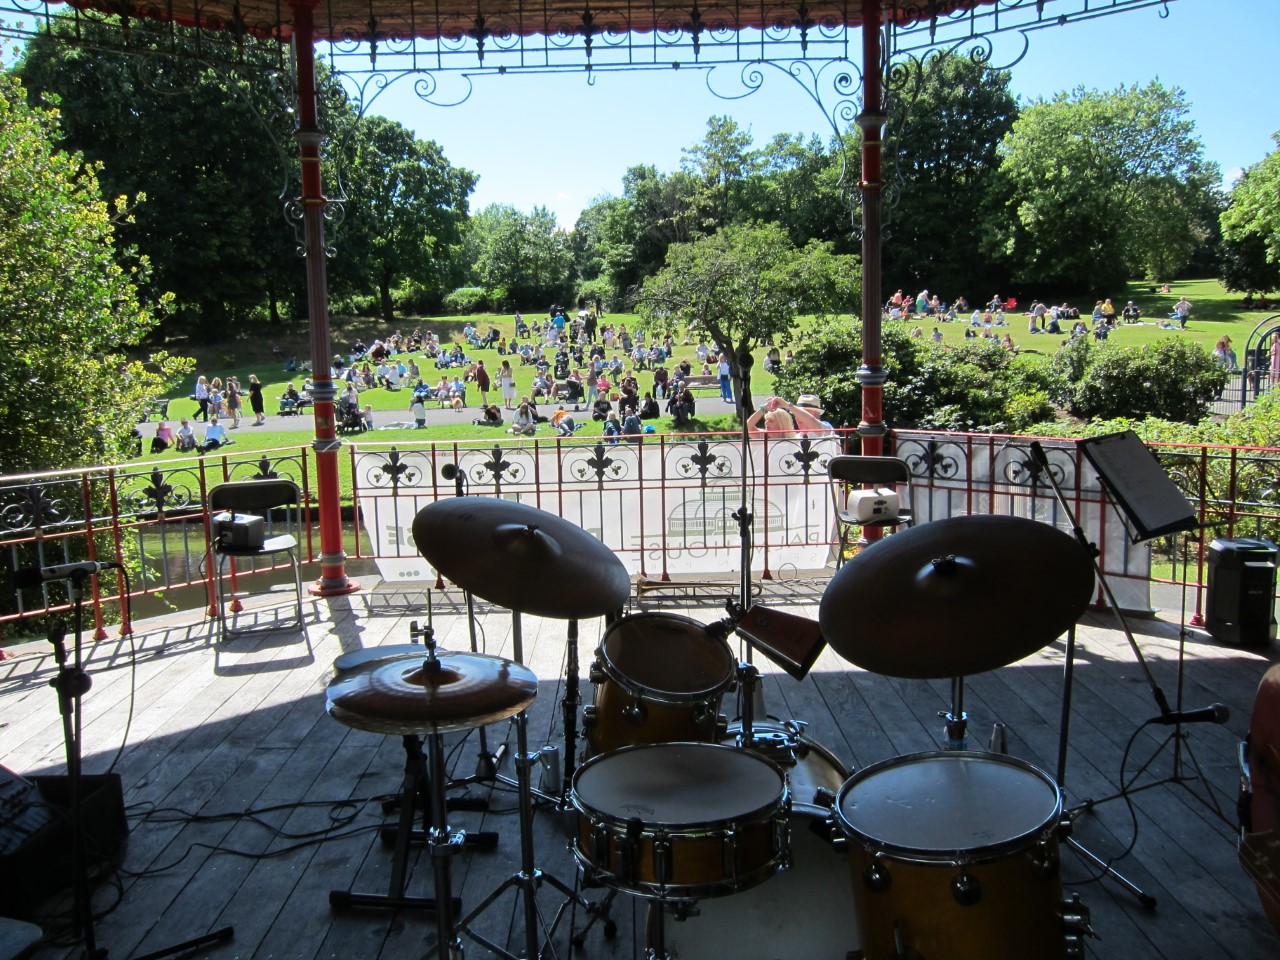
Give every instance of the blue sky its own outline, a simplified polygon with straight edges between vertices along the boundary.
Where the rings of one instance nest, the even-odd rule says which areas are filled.
[[[420,102],[403,80],[384,92],[371,109],[413,128],[420,138],[439,141],[450,161],[480,174],[479,184],[471,199],[473,211],[495,201],[528,210],[539,204],[552,210],[563,227],[572,227],[580,210],[601,194],[620,194],[622,173],[633,163],[650,163],[667,172],[678,167],[682,149],[701,141],[710,115],[730,115],[751,131],[758,146],[779,132],[830,135],[829,123],[798,85],[781,74],[768,76],[762,90],[742,99],[725,101],[709,93],[704,75],[691,71],[597,73],[591,85],[583,75],[509,75],[477,77],[471,97],[460,107],[437,107]],[[1032,33],[1030,54],[1013,69],[1013,91],[1023,98],[1045,97],[1080,86],[1103,90],[1154,79],[1185,90],[1206,158],[1220,165],[1227,181],[1274,149],[1270,135],[1280,130],[1280,114],[1275,97],[1280,89],[1265,49],[1280,37],[1280,0],[1170,0],[1166,18],[1156,6]]]

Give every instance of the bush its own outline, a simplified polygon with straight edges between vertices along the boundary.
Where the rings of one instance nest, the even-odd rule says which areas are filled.
[[[488,292],[481,287],[461,287],[452,291],[443,298],[443,308],[452,315],[472,315],[483,311],[488,308],[490,302]]]
[[[577,284],[574,303],[582,302],[589,306],[593,305],[598,296],[603,310],[607,313],[617,312],[622,309],[621,299],[617,295],[613,286],[605,276]]]
[[[1120,416],[1137,420],[1149,417],[1192,423],[1204,417],[1210,403],[1229,377],[1224,368],[1198,344],[1176,337],[1170,337],[1153,346],[1123,347],[1080,339],[1059,350],[1051,363],[1053,398],[1075,416],[1088,420]]]

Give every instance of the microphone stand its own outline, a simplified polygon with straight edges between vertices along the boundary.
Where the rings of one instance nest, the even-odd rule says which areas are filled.
[[[754,520],[748,496],[747,470],[749,461],[749,433],[747,409],[750,398],[750,371],[755,359],[744,349],[736,355],[739,377],[738,407],[741,427],[740,436],[741,475],[740,508],[731,515],[738,525],[740,543],[739,560],[739,593],[737,610],[744,613],[751,605],[751,563],[754,545],[752,531]],[[753,740],[753,717],[766,715],[762,683],[752,682],[758,675],[753,660],[753,646],[749,643],[745,643],[745,664],[740,665],[739,673],[748,681],[739,684],[739,689],[742,745],[749,746]],[[729,614],[734,615],[732,607]]]
[[[107,950],[97,944],[90,893],[83,819],[82,728],[82,699],[92,687],[92,679],[84,668],[82,645],[85,589],[92,571],[82,569],[72,572],[66,579],[68,593],[73,603],[74,659],[69,663],[65,644],[66,624],[60,619],[53,622],[47,632],[59,670],[50,683],[57,693],[66,753],[71,829],[73,880],[72,930],[75,936],[82,938],[85,945],[84,960],[107,960]],[[228,926],[208,934],[145,955],[135,960],[154,960],[189,951],[199,946],[232,939],[233,928]]]

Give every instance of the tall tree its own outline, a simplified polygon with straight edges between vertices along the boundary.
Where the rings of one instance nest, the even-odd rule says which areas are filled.
[[[28,107],[25,94],[13,76],[0,75],[0,218],[0,384],[0,422],[0,470],[6,474],[114,462],[130,454],[135,421],[146,399],[159,396],[189,366],[160,353],[146,363],[125,360],[124,351],[139,342],[157,322],[157,306],[143,302],[134,280],[146,282],[148,263],[114,247],[120,204],[110,205],[102,200],[95,166],[53,147],[58,137],[56,113]]]
[[[891,95],[885,135],[885,171],[890,200],[885,217],[882,269],[886,284],[915,292],[924,287],[949,300],[963,294],[975,301],[1001,285],[1000,269],[981,254],[984,221],[989,220],[988,195],[1000,164],[997,146],[1013,125],[1018,112],[1008,73],[991,70],[962,55],[946,55],[916,62],[904,75],[912,79]]]
[[[694,198],[698,213],[698,226],[702,233],[710,233],[730,223],[739,223],[746,219],[747,211],[744,194],[747,182],[760,166],[760,156],[752,147],[752,137],[749,130],[744,130],[729,116],[712,116],[707,123],[707,131],[701,143],[683,150],[682,170],[695,178],[698,190]]]
[[[540,308],[554,302],[565,303],[572,291],[573,255],[569,235],[559,229],[554,215],[544,207],[535,207],[532,213],[526,214],[509,205],[492,204],[479,211],[468,223],[463,257],[471,265],[473,281],[488,290],[493,301],[522,309]]]
[[[1025,107],[1001,145],[1000,184],[1005,211],[987,228],[1017,281],[1078,289],[1112,290],[1137,273],[1153,279],[1173,276],[1208,233],[1197,217],[1209,207],[1203,196],[1220,180],[1216,166],[1204,160],[1183,91],[1154,82],[1104,93],[1082,89]]]
[[[450,165],[438,143],[416,140],[411,131],[396,122],[376,115],[358,120],[337,159],[345,166],[344,180],[347,186],[347,207],[342,242],[353,250],[348,268],[376,283],[383,320],[394,321],[393,287],[399,282],[410,278],[423,287],[442,283],[459,246],[468,210],[467,198],[474,188],[476,177],[472,172]]]
[[[713,235],[668,248],[666,267],[645,281],[637,309],[653,321],[680,323],[727,353],[735,384],[740,384],[744,369],[743,361],[755,348],[774,338],[783,339],[801,312],[820,314],[823,320],[852,309],[860,288],[860,273],[854,258],[832,254],[829,243],[812,242],[802,249],[796,248],[779,225],[728,226]],[[750,392],[737,389],[739,410],[744,414],[751,410]]]
[[[1232,192],[1229,206],[1220,218],[1224,239],[1231,249],[1230,256],[1240,268],[1224,278],[1230,289],[1268,291],[1278,289],[1277,274],[1280,269],[1280,148],[1268,154],[1262,161],[1246,170]],[[1272,136],[1280,147],[1280,132]]]
[[[130,41],[139,49],[152,48],[154,55],[138,56],[67,44],[55,36],[41,36],[28,43],[17,69],[35,103],[56,95],[62,116],[63,144],[101,166],[101,178],[106,195],[149,195],[132,223],[120,225],[121,238],[152,259],[154,289],[175,293],[175,322],[196,336],[223,337],[281,305],[286,312],[300,302],[306,285],[303,265],[294,252],[295,239],[284,222],[278,193],[296,154],[292,154],[292,119],[274,87],[273,64],[259,61],[261,54],[247,49],[245,69],[237,72],[201,66],[195,59],[165,56],[165,37],[141,21],[134,25]]]

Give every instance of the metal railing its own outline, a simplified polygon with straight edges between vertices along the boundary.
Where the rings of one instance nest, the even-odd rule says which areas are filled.
[[[603,539],[639,579],[664,581],[737,573],[742,559],[738,512],[745,499],[751,510],[751,576],[763,579],[829,575],[837,541],[826,465],[849,437],[806,440],[760,437],[744,446],[736,434],[646,435],[638,444],[501,436],[459,444],[354,441],[344,449],[342,487],[345,546],[349,559],[375,561],[384,579],[435,583],[408,534],[413,515],[428,503],[461,493],[510,498],[571,519]],[[309,446],[239,454],[231,452],[105,468],[0,478],[0,541],[12,569],[90,559],[124,563],[132,576],[106,573],[94,580],[91,597],[98,637],[115,621],[130,630],[123,598],[162,595],[188,607],[213,604],[206,504],[208,489],[222,480],[286,475],[300,484],[305,504],[298,532],[305,561],[317,560],[316,499]],[[1051,488],[1029,452],[1029,437],[896,431],[891,445],[913,470],[912,497],[918,522],[977,512],[1016,515],[1068,526]],[[1173,561],[1186,568],[1201,611],[1208,536],[1133,545],[1119,513],[1104,495],[1092,470],[1070,441],[1044,440],[1051,470],[1066,493],[1126,609],[1148,609],[1150,584],[1173,578]],[[1153,448],[1212,536],[1280,536],[1280,449],[1160,445]],[[11,633],[21,621],[67,606],[59,586],[51,584],[23,591],[8,587],[0,627]],[[458,480],[445,478],[447,464],[456,465]]]

